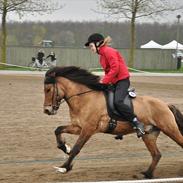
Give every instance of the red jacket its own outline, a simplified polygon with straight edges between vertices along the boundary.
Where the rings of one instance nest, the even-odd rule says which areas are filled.
[[[103,46],[99,48],[100,62],[100,63],[103,68],[105,72],[105,75],[103,79],[102,78],[102,83],[107,84],[111,84],[109,83],[115,84],[117,81],[125,79],[130,77],[129,72],[124,59],[117,50],[108,46]]]

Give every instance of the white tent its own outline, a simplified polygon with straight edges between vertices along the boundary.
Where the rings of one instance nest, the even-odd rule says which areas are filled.
[[[163,46],[159,44],[152,40],[147,43],[143,45],[141,45],[141,48],[150,49],[161,49],[162,47]]]
[[[162,46],[162,49],[172,49],[176,50],[177,48],[177,41],[174,40],[172,41],[171,42],[167,44]],[[183,45],[179,43],[178,44],[178,49],[182,49],[183,51]]]

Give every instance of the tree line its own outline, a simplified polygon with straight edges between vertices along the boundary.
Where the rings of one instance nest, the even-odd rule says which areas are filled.
[[[51,40],[55,42],[55,46],[78,47],[82,47],[87,40],[88,36],[92,33],[96,32],[104,34],[104,36],[110,35],[113,41],[111,46],[118,48],[130,48],[130,22],[77,22],[67,21],[65,22],[22,22],[24,23],[16,22],[12,22],[7,24],[7,28],[8,32],[7,37],[7,45],[30,46],[39,46],[42,40]],[[138,48],[143,44],[151,40],[153,40],[163,45],[173,40],[176,40],[177,32],[177,26],[176,22],[171,24],[167,23],[163,23],[163,24],[155,22],[156,23],[138,23],[136,26],[136,48]],[[182,22],[179,26],[180,33],[179,42],[183,44],[183,26]]]

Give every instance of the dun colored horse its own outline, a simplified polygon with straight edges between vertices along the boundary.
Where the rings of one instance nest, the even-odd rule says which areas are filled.
[[[45,75],[44,88],[45,99],[44,104],[44,113],[51,115],[56,114],[62,100],[63,98],[68,105],[70,113],[71,123],[70,125],[63,126],[59,126],[55,131],[57,147],[69,155],[67,161],[61,166],[56,168],[60,173],[65,173],[72,169],[72,161],[80,151],[84,145],[90,138],[90,137],[96,133],[107,133],[109,118],[106,105],[106,101],[103,90],[105,90],[99,82],[99,76],[94,75],[87,71],[77,67],[71,66],[69,67],[56,67],[49,70]],[[150,152],[153,160],[147,170],[143,173],[146,178],[152,178],[155,169],[161,157],[161,154],[157,146],[156,141],[161,131],[183,148],[183,116],[179,110],[172,105],[168,105],[159,99],[148,96],[137,96],[133,101],[134,111],[140,121],[144,123],[146,133],[142,138],[147,148]],[[118,135],[122,134],[125,135],[136,132],[135,131],[128,121],[118,121],[115,129],[110,133]],[[72,149],[69,147],[63,139],[63,133],[79,135],[79,137],[74,145]]]

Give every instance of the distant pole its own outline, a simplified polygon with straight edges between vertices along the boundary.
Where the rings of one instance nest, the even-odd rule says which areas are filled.
[[[178,53],[179,47],[178,49],[179,36],[180,22],[181,15],[177,15],[176,18],[177,16],[177,39],[176,52],[177,68],[177,70],[181,68],[181,63],[182,57],[178,55]]]
[[[179,36],[179,32],[180,26],[179,28],[181,15],[178,15],[176,16],[177,20],[177,38],[176,42],[177,40],[176,51],[176,55],[177,57],[177,53],[179,48],[178,49]]]

